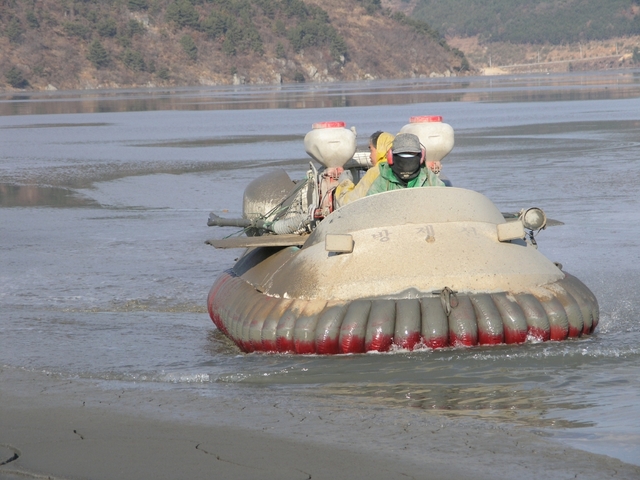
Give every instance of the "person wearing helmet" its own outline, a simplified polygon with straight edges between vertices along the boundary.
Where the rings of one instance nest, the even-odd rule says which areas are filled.
[[[377,131],[370,136],[369,143],[370,159],[373,166],[369,168],[367,172],[360,180],[356,186],[350,177],[341,181],[336,189],[335,198],[336,207],[340,207],[345,205],[365,196],[373,183],[379,177],[379,163],[387,161],[387,153],[391,147],[394,137],[391,133]]]
[[[387,162],[379,164],[379,175],[371,185],[366,194],[371,195],[397,189],[430,186],[445,186],[444,182],[440,180],[436,173],[425,165],[425,150],[416,135],[408,133],[400,133],[395,138],[391,148],[387,154]]]

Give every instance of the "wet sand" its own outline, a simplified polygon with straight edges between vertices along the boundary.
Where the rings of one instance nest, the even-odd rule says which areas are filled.
[[[608,478],[631,479],[640,477],[640,468],[612,458],[569,448],[527,430],[507,426],[490,428],[479,422],[452,422],[443,417],[417,412],[413,418],[391,409],[364,407],[358,418],[336,405],[315,406],[313,410],[267,405],[267,399],[207,398],[192,391],[143,389],[104,390],[98,382],[64,378],[3,367],[0,371],[0,461],[0,478],[109,479],[215,478],[306,479],[342,478],[357,479],[421,478],[428,479],[510,479],[559,478],[597,479]],[[249,426],[247,419],[264,418],[259,422]],[[315,438],[304,432],[315,432]]]

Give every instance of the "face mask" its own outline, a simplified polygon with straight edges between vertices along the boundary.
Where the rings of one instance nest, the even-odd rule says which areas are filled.
[[[393,154],[393,163],[390,167],[399,180],[405,184],[419,175],[421,156],[421,154],[406,156],[402,156],[408,154]]]

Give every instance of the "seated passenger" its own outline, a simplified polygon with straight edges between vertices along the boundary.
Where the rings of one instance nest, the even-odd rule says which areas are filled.
[[[379,175],[379,162],[387,162],[387,154],[395,137],[391,134],[386,132],[378,131],[371,135],[369,142],[370,158],[373,165],[360,180],[356,186],[350,178],[343,179],[336,188],[335,197],[336,208],[343,206],[365,196],[373,183]]]
[[[432,170],[425,165],[425,151],[417,136],[409,133],[401,133],[396,136],[387,157],[388,162],[379,164],[379,174],[365,195],[371,195],[397,189],[430,186],[446,186]]]

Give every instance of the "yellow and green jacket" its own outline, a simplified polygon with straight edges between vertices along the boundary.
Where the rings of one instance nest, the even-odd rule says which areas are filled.
[[[444,182],[434,173],[424,165],[421,166],[419,175],[408,183],[406,186],[396,177],[388,163],[381,163],[379,166],[379,174],[367,191],[367,196],[388,191],[406,188],[424,187],[431,186],[445,186]]]
[[[350,180],[345,180],[341,182],[335,190],[334,201],[337,208],[341,207],[358,199],[366,196],[367,192],[373,183],[379,176],[379,164],[387,161],[386,154],[391,147],[394,139],[393,135],[384,131],[378,137],[376,144],[376,154],[375,163],[356,185]]]

